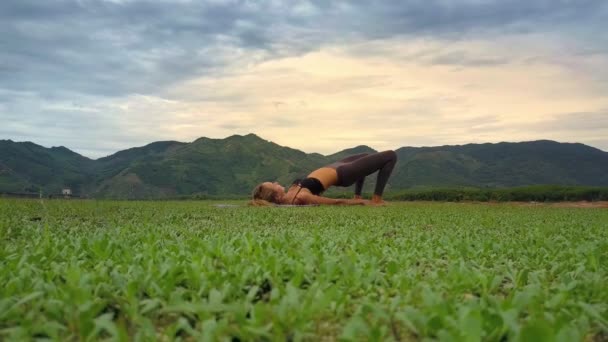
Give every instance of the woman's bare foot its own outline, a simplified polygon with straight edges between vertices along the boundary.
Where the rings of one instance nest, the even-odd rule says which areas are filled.
[[[362,199],[362,196],[360,195],[354,195],[354,197],[352,198],[357,199]]]
[[[371,205],[383,206],[387,204],[388,203],[384,201],[381,196],[375,195],[373,195],[371,201]]]

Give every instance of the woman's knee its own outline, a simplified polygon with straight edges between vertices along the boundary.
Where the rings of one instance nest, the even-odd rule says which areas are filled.
[[[385,155],[386,155],[387,159],[396,161],[397,159],[397,155],[395,151],[391,150],[387,150],[387,151],[380,152]]]

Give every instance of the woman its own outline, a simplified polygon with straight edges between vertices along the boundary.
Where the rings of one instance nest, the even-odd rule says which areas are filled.
[[[365,153],[353,155],[311,172],[305,179],[296,179],[286,191],[278,182],[265,182],[258,185],[253,192],[253,205],[288,204],[298,205],[317,204],[344,205],[357,205],[370,204],[377,205],[384,204],[382,197],[384,188],[397,161],[397,155],[393,150],[376,153]],[[354,199],[334,199],[318,196],[331,186],[347,187],[356,184]],[[371,201],[361,199],[361,193],[365,177],[378,171],[376,186]]]

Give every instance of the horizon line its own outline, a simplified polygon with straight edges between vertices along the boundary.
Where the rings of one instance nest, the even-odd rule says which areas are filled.
[[[202,136],[187,142],[175,140],[160,140],[154,141],[141,145],[118,150],[102,157],[94,158],[88,157],[71,148],[61,145],[48,147],[29,140],[23,141],[16,141],[9,138],[7,139],[0,139],[0,141],[7,141],[17,143],[29,143],[40,146],[47,149],[60,148],[64,148],[85,158],[92,160],[97,160],[109,157],[123,151],[145,147],[155,143],[170,142],[184,144],[191,144],[201,139],[216,140],[225,140],[234,137],[239,137],[254,136],[260,139],[280,146],[298,150],[299,151],[308,154],[319,154],[323,156],[328,156],[342,152],[349,149],[353,149],[359,147],[367,147],[377,151],[378,150],[366,144],[361,144],[343,149],[332,153],[326,154],[315,152],[307,152],[298,148],[286,145],[282,145],[274,141],[266,139],[255,133],[249,133],[247,134],[232,134],[222,138],[213,138]],[[509,144],[513,144],[537,142],[544,141],[562,144],[578,144],[590,147],[608,154],[608,152],[594,146],[579,142],[566,142],[549,139],[544,139],[541,138],[533,140],[513,141],[485,142],[473,142],[458,144],[430,145],[415,146],[411,145],[406,145],[395,148],[394,150],[405,148],[428,148],[451,147],[457,147],[469,145],[487,145],[485,144],[495,145],[504,143]]]

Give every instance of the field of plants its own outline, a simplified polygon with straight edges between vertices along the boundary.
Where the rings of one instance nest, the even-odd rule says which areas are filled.
[[[247,207],[243,201],[220,206],[214,201],[134,202],[0,199],[0,340],[171,340],[291,341],[306,340],[579,341],[607,341],[608,335],[608,209],[562,208],[539,205],[440,203],[393,203],[386,207]]]

